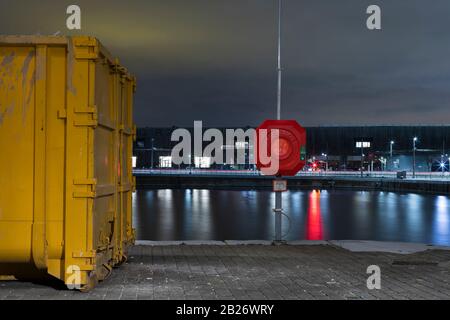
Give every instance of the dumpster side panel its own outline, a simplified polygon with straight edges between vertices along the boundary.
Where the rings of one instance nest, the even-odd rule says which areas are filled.
[[[0,166],[1,170],[0,179],[0,262],[29,263],[31,259],[31,243],[34,208],[34,148],[35,94],[34,77],[36,65],[36,49],[32,46],[0,46]]]
[[[135,80],[127,75],[122,75],[121,98],[121,107],[119,120],[121,124],[121,137],[120,142],[121,155],[120,194],[120,203],[122,230],[122,235],[123,243],[128,244],[134,240],[134,232],[132,228],[132,221],[131,208],[132,204],[131,200],[134,187],[134,182],[132,174],[132,147],[133,137],[135,137],[135,130],[132,119],[132,112],[133,96],[135,85]]]
[[[64,236],[64,281],[76,287],[82,284],[88,283],[88,272],[93,271],[92,257],[94,253],[92,249],[92,233],[90,229],[92,223],[88,223],[92,216],[92,199],[94,195],[95,182],[91,166],[92,150],[93,146],[91,142],[93,131],[92,115],[88,112],[93,105],[90,88],[93,75],[90,66],[92,62],[84,57],[90,50],[74,39],[68,42],[67,80],[66,119],[66,147],[65,164],[66,170]]]
[[[132,194],[135,190],[135,179],[133,176],[132,170],[133,142],[136,138],[136,127],[133,121],[133,112],[134,94],[136,87],[136,79],[128,76],[127,81],[127,98],[125,107],[127,116],[126,123],[128,127],[127,144],[126,149],[127,165],[127,169],[126,173],[128,180],[129,187],[125,194],[126,202],[126,240],[127,246],[135,241],[135,234],[132,223]]]
[[[101,51],[100,58],[96,61],[95,70],[95,102],[98,114],[98,125],[95,129],[94,142],[95,147],[94,160],[95,158],[94,170],[97,181],[96,192],[96,197],[94,200],[94,218],[93,222],[94,234],[94,247],[97,248],[97,268],[101,268],[97,271],[98,279],[102,279],[110,272],[110,268],[114,263],[113,259],[115,213],[117,210],[116,204],[117,190],[117,180],[115,171],[117,160],[116,147],[117,149],[117,140],[116,136],[117,128],[117,124],[116,107],[114,101],[114,81],[113,66],[104,55]]]
[[[47,263],[48,273],[60,279],[63,278],[64,273],[61,269],[64,255],[64,238],[63,227],[65,207],[65,185],[66,181],[65,168],[65,149],[66,145],[65,141],[66,131],[65,111],[66,95],[66,68],[67,62],[66,55],[67,51],[66,46],[47,46],[46,78],[46,110],[45,169],[45,196],[46,227],[45,234],[47,246]]]

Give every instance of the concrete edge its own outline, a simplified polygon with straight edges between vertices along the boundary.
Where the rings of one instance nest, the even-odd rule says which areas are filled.
[[[272,245],[274,241],[266,240],[226,240],[222,241],[208,240],[202,240],[168,241],[157,241],[139,240],[135,242],[135,246],[166,246],[189,245],[216,245],[223,246],[228,245],[232,246],[237,245]],[[297,240],[295,241],[288,241],[284,243],[287,245],[329,245],[329,241],[302,240]]]
[[[333,246],[339,247],[352,252],[381,252],[388,253],[405,254],[409,254],[426,251],[427,250],[450,250],[450,247],[442,246],[438,246],[418,243],[396,242],[373,241],[355,240],[333,240],[328,243]]]
[[[378,252],[402,254],[409,254],[426,251],[427,250],[446,250],[450,251],[450,247],[444,246],[439,246],[415,243],[397,242],[370,241],[360,240],[332,240],[328,241],[300,240],[286,242],[286,245],[297,246],[327,245],[340,248],[353,252]],[[203,240],[194,241],[136,241],[135,246],[167,246],[190,245],[192,246],[199,245],[234,246],[239,245],[262,245],[266,246],[274,244],[272,241],[264,240],[227,240],[223,241]]]

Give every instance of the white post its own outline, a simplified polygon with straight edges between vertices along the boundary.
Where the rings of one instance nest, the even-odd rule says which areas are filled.
[[[277,99],[277,120],[281,120],[281,88],[282,82],[281,84],[282,79],[281,58],[281,20],[282,4],[282,0],[278,0],[278,65],[277,69],[278,75]]]

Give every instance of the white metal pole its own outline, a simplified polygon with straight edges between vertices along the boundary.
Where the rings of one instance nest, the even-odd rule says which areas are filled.
[[[278,64],[277,68],[278,76],[277,100],[277,120],[281,120],[281,101],[282,79],[281,58],[281,20],[282,4],[282,0],[278,0]]]
[[[417,177],[416,176],[416,167],[415,169],[416,165],[416,138],[414,138],[413,141],[413,178]]]
[[[275,238],[275,242],[281,242],[282,240],[282,192],[280,191],[275,191]]]
[[[282,4],[282,0],[278,0],[278,44],[277,71],[278,75],[277,98],[277,120],[281,120],[281,91],[282,87],[281,81],[282,81],[281,58],[281,20]],[[275,191],[275,210],[274,208],[275,216],[275,242],[281,243],[282,239],[282,192],[278,191]]]
[[[154,158],[153,154],[154,156],[154,138],[152,138],[151,141],[151,168],[152,170],[154,166],[153,164]]]
[[[364,154],[363,141],[361,141],[361,169],[360,167],[361,173],[361,178],[363,178],[364,168]]]
[[[390,170],[394,169],[393,168],[393,144],[394,144],[392,140],[390,142],[390,159],[389,157]]]

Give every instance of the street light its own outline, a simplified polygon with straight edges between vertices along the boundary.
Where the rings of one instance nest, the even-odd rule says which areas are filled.
[[[322,156],[325,157],[326,165],[326,170],[325,170],[327,173],[328,169],[328,155],[324,153],[322,153]]]
[[[154,138],[152,138],[151,141],[151,169],[153,169],[153,165],[154,157],[153,158],[154,150]]]
[[[364,143],[365,142],[361,141],[361,163],[360,168],[361,174],[361,178],[363,178],[364,170]]]
[[[419,138],[415,137],[413,139],[413,178],[417,177],[416,176],[416,168],[415,170],[416,164],[416,143],[418,139]]]
[[[394,141],[391,140],[390,143],[390,157],[391,169],[393,165],[393,149]]]

